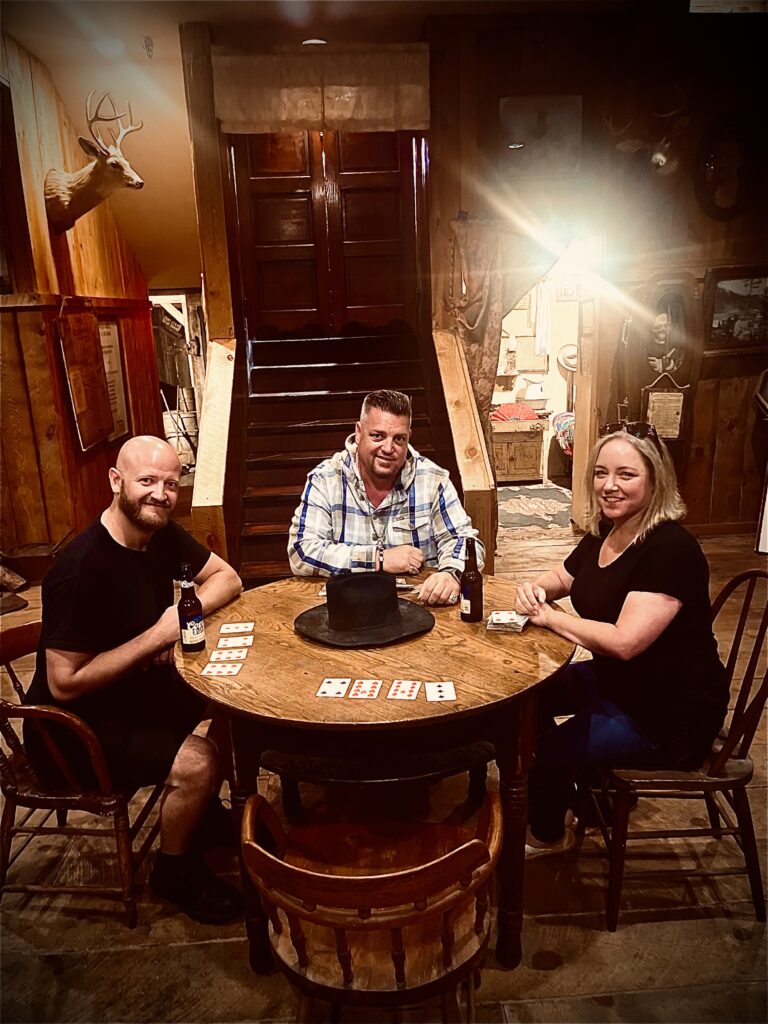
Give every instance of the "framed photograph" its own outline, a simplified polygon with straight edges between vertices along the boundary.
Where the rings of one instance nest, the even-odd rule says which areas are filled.
[[[704,289],[705,349],[708,353],[722,352],[728,354],[735,354],[744,350],[756,350],[768,345],[768,265],[720,268],[709,271],[706,276]]]

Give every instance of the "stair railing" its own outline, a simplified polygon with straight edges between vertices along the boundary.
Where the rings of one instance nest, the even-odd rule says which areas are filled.
[[[450,425],[464,499],[464,506],[485,545],[486,557],[484,572],[494,574],[496,506],[497,497],[493,473],[463,349],[459,339],[453,331],[435,329],[432,334]]]

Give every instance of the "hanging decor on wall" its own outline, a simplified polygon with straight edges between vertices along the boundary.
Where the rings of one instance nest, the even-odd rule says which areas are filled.
[[[576,173],[579,169],[581,156],[581,132],[582,96],[512,96],[499,98],[499,122],[503,143],[509,153],[504,167],[515,174],[567,175]]]
[[[133,124],[130,100],[125,111],[119,113],[110,92],[104,92],[92,111],[93,90],[86,99],[86,119],[92,139],[78,138],[79,145],[92,160],[83,169],[70,173],[54,169],[48,170],[43,184],[47,216],[50,226],[55,233],[62,233],[70,229],[79,218],[103,201],[116,189],[123,188],[141,189],[145,183],[132,167],[121,151],[121,143],[128,134],[143,128],[143,121]],[[108,133],[111,143],[105,142],[99,124]],[[123,117],[127,117],[127,124],[123,124]]]
[[[704,287],[705,354],[709,356],[724,353],[733,355],[752,350],[759,350],[768,346],[768,265],[755,265],[750,266],[718,268],[708,271]]]
[[[750,201],[755,174],[754,161],[750,139],[750,128],[742,125],[739,117],[721,116],[703,133],[697,157],[694,179],[695,194],[701,207],[708,216],[720,221],[730,220],[744,213]]]

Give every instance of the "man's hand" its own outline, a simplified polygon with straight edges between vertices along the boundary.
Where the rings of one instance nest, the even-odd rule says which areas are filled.
[[[382,566],[384,571],[395,575],[405,573],[411,575],[418,575],[424,563],[424,556],[422,550],[410,545],[402,545],[385,549],[383,557]]]
[[[439,571],[429,576],[420,587],[419,600],[420,604],[437,605],[454,604],[458,598],[460,590],[459,583],[453,574],[445,571]]]

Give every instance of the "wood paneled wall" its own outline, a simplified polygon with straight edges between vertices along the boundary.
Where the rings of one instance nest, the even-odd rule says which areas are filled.
[[[107,474],[125,437],[114,442],[101,441],[83,453],[79,443],[55,320],[61,308],[61,296],[2,297],[0,317],[2,344],[0,355],[0,443],[2,454],[0,507],[3,551],[29,545],[58,544],[88,524],[111,500]],[[95,300],[86,303],[68,300],[67,310],[92,308],[99,319],[118,323],[129,421],[133,434],[163,434],[149,305],[138,300]]]
[[[618,348],[623,318],[616,312],[641,284],[660,271],[689,271],[701,285],[709,267],[763,264],[768,258],[765,176],[766,146],[758,81],[762,43],[754,17],[690,17],[686,0],[670,0],[663,4],[638,4],[616,13],[530,14],[500,18],[434,18],[427,24],[431,55],[430,205],[433,317],[436,326],[451,327],[445,301],[452,260],[448,222],[462,208],[472,217],[508,221],[510,229],[545,228],[562,243],[570,236],[603,235],[605,254],[604,275],[616,290],[601,305],[600,323],[594,326],[602,368],[589,400],[589,434],[615,413]],[[768,362],[767,356],[703,367],[694,406],[694,431],[684,492],[689,508],[688,523],[705,531],[755,528],[768,446],[765,424],[755,421],[752,397],[757,374]],[[556,96],[579,95],[582,99],[581,167],[566,175],[546,166],[539,174],[514,175],[497,118],[501,96]],[[750,202],[742,214],[730,220],[713,220],[698,203],[693,180],[703,134],[719,115],[732,111],[752,128],[756,182]],[[635,117],[639,133],[651,119],[656,104],[681,102],[691,123],[680,139],[680,169],[673,175],[658,176],[641,156],[618,152],[603,115],[621,107]]]
[[[48,229],[42,184],[50,167],[73,172],[88,161],[77,142],[77,134],[55,90],[47,68],[9,37],[3,36],[0,47],[0,75],[9,81],[27,224],[33,258],[32,293],[0,297],[0,443],[2,450],[0,521],[2,550],[38,545],[57,545],[87,525],[111,501],[107,477],[123,438],[112,443],[102,440],[83,453],[78,437],[56,324],[62,311],[92,310],[98,319],[118,324],[130,432],[163,435],[155,352],[146,282],[118,229],[106,201],[81,218],[70,231],[56,237]]]
[[[0,74],[10,85],[25,203],[35,270],[35,291],[40,293],[127,298],[147,297],[146,281],[136,260],[128,248],[116,224],[107,200],[78,220],[70,231],[57,237],[49,232],[45,208],[43,185],[47,171],[52,168],[73,173],[90,162],[77,141],[78,135],[54,87],[50,74],[44,65],[9,36],[3,35],[0,47]]]

